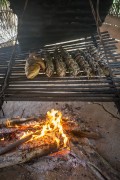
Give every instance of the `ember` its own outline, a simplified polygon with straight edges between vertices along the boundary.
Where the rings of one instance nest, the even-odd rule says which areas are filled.
[[[4,141],[4,137],[0,139],[2,141]]]
[[[33,125],[31,124],[24,127],[24,126],[22,127],[17,125],[13,126],[18,129],[23,129],[27,128],[31,126],[32,128],[32,130],[28,130],[22,134],[20,132],[19,138],[22,139],[26,137],[27,136],[31,135],[31,137],[26,143],[33,141],[40,141],[38,140],[45,142],[45,144],[49,144],[52,142],[50,141],[55,142],[57,143],[57,147],[61,149],[64,148],[70,149],[69,148],[69,142],[68,138],[64,132],[62,124],[62,113],[59,111],[52,109],[52,110],[47,112],[46,120],[42,128],[41,125],[39,122],[37,122],[34,124]],[[11,122],[7,121],[7,126],[10,127],[14,127],[9,123]]]

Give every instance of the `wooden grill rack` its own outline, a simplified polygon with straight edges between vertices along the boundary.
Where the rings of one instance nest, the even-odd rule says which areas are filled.
[[[40,73],[36,78],[32,80],[28,80],[25,75],[24,69],[25,63],[25,59],[28,55],[28,52],[19,53],[19,50],[17,50],[12,62],[6,88],[5,88],[3,93],[5,101],[119,101],[120,99],[120,54],[116,53],[115,39],[110,38],[108,32],[101,33],[104,44],[104,48],[100,46],[102,52],[106,51],[106,57],[108,61],[109,67],[112,75],[109,77],[101,76],[103,77],[95,76],[89,79],[83,75],[75,77],[71,77],[67,75],[67,76],[62,78],[56,76],[56,74],[52,77],[48,78],[44,73]],[[89,37],[75,40],[71,42],[72,41],[64,42],[60,43],[65,49],[72,52],[74,50],[80,48],[84,49],[91,45],[98,46],[100,42],[99,38],[97,34],[96,34]],[[6,51],[1,50],[0,57],[0,78],[1,90],[6,74],[10,57],[10,52],[6,53]],[[48,45],[43,48],[52,52],[56,45]]]

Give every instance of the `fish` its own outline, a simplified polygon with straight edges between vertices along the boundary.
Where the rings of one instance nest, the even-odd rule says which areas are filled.
[[[98,61],[99,64],[102,70],[104,75],[108,77],[110,76],[109,68],[107,64],[103,61]]]
[[[85,58],[86,60],[89,64],[92,70],[92,72],[94,75],[98,75],[101,76],[102,75],[102,71],[99,65],[97,60],[94,55],[95,55],[94,48],[93,50],[91,46],[89,47],[85,50]]]
[[[44,56],[43,54],[44,58],[44,61],[45,59],[46,65],[45,74],[49,77],[51,77],[54,73],[54,67],[53,60],[49,52],[48,51],[44,51]]]
[[[56,72],[59,77],[64,77],[66,74],[66,65],[62,58],[61,53],[60,55],[60,51],[59,53],[57,47],[54,52],[54,56],[56,67]]]
[[[94,61],[94,63],[98,69],[97,70],[97,71],[106,76],[109,76],[110,74],[108,65],[106,61],[105,55],[101,52],[99,46],[97,49],[95,46],[91,46],[90,48],[89,46],[89,52],[91,55]]]
[[[63,48],[62,46],[59,47],[61,55],[65,62],[70,73],[70,75],[75,76],[76,76],[80,73],[80,69],[78,64],[75,59],[73,59],[71,55],[64,49]]]
[[[88,79],[92,76],[92,70],[89,64],[86,60],[85,58],[84,51],[80,49],[76,51],[75,50],[74,58],[79,65],[80,69],[84,71],[85,75],[87,75]]]
[[[41,67],[44,72],[46,67],[45,65],[45,62],[42,60],[40,56],[34,56],[34,58],[36,61]]]
[[[36,55],[36,53],[30,53],[28,58],[26,59],[25,70],[26,77],[29,79],[32,79],[36,77],[39,73],[41,69],[44,70],[45,70],[45,64],[41,57]]]

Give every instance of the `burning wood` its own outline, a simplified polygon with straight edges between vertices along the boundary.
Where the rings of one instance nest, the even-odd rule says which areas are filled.
[[[6,152],[10,151],[15,148],[21,144],[26,142],[27,143],[29,144],[31,141],[33,144],[33,148],[34,146],[34,142],[38,141],[49,144],[49,143],[53,142],[57,144],[57,147],[62,148],[68,148],[69,150],[69,142],[68,138],[64,132],[61,122],[62,120],[62,116],[61,112],[53,110],[51,112],[47,112],[46,120],[45,123],[41,122],[35,122],[35,124],[26,124],[18,125],[14,124],[11,120],[9,123],[6,123],[8,127],[15,127],[16,136],[20,139],[1,149],[0,154],[6,153]],[[47,140],[49,142],[46,142],[46,138]],[[2,141],[2,138],[1,139]]]
[[[4,154],[12,150],[17,147],[21,144],[26,142],[31,139],[32,135],[29,135],[17,141],[12,144],[9,145],[4,148],[3,147],[0,151],[0,155]]]
[[[7,127],[7,128],[10,127],[16,127],[16,125],[19,125],[25,123],[25,122],[36,121],[40,120],[40,118],[38,117],[33,117],[25,118],[21,118],[17,117],[19,118],[15,118],[4,120],[6,119],[1,119],[0,126],[0,128]]]
[[[6,125],[8,128],[2,128],[1,134],[0,145],[2,147],[0,151],[0,168],[26,162],[36,157],[40,157],[52,153],[51,157],[57,157],[66,156],[66,154],[72,153],[72,152],[79,156],[86,164],[86,165],[98,179],[110,179],[110,177],[117,180],[118,179],[118,175],[116,171],[95,151],[93,147],[91,147],[89,143],[84,142],[84,139],[88,138],[97,139],[101,138],[101,135],[99,133],[84,131],[81,130],[79,125],[75,122],[62,118],[62,113],[56,110],[52,110],[47,112],[46,118],[42,122],[40,118],[36,119],[33,118],[33,121],[30,119],[21,123],[18,122],[19,120],[17,119],[17,125],[10,120]],[[11,136],[11,139],[8,140],[5,135],[6,132],[11,135],[13,132],[15,136]],[[70,142],[77,142],[76,146]],[[79,149],[79,155],[77,153]],[[9,145],[5,145],[9,143]],[[101,166],[102,163],[102,168]]]
[[[44,156],[56,151],[58,151],[58,149],[56,145],[56,143],[52,143],[54,144],[45,145],[42,147],[43,146],[30,150],[31,151],[26,150],[22,151],[17,151],[10,153],[0,156],[0,168],[6,167],[8,166],[12,166],[16,164],[19,164],[29,161],[34,158]]]
[[[71,133],[75,136],[79,138],[84,137],[92,139],[99,139],[103,137],[98,133],[92,132],[82,131],[78,129],[77,130],[75,129],[71,130],[70,133]]]

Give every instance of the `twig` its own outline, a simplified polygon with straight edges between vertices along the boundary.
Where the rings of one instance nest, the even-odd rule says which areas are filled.
[[[23,117],[25,111],[25,107],[22,111],[21,118]]]
[[[105,111],[109,114],[114,118],[120,120],[120,118],[116,116],[109,111],[104,107],[105,106],[99,103],[92,103],[100,106],[103,108],[104,112]]]
[[[93,164],[88,162],[87,164],[90,169],[95,176],[100,180],[107,180],[109,179],[105,177],[101,172],[98,167],[97,167]]]
[[[1,110],[4,118],[5,114],[3,108],[1,106]]]

